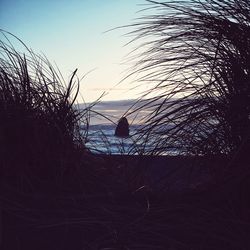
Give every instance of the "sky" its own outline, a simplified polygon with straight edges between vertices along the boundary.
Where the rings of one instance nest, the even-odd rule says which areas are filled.
[[[77,67],[79,79],[86,74],[81,83],[80,92],[81,96],[78,101],[92,102],[99,98],[103,92],[107,93],[101,100],[119,100],[132,99],[139,96],[140,90],[130,90],[136,85],[128,81],[117,85],[120,80],[127,74],[132,66],[132,62],[127,61],[126,57],[130,51],[136,47],[135,45],[124,46],[133,38],[126,35],[129,29],[113,29],[124,25],[132,24],[141,15],[137,12],[145,7],[145,0],[0,0],[0,28],[12,33],[22,40],[25,44],[35,52],[44,54],[52,64],[56,63],[66,80]]]

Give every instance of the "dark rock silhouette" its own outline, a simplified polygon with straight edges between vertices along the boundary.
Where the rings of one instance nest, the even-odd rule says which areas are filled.
[[[117,126],[115,130],[115,136],[120,137],[125,137],[129,136],[129,125],[127,119],[124,117],[122,117],[119,121]]]

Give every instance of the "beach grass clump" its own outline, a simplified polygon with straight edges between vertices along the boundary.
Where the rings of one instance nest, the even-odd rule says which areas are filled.
[[[151,144],[152,152],[159,154],[170,152],[188,155],[232,155],[237,152],[242,145],[249,145],[250,127],[250,4],[248,0],[185,0],[183,1],[148,1],[149,7],[145,11],[149,10],[151,14],[142,16],[138,22],[131,25],[135,30],[130,33],[135,37],[133,41],[139,41],[143,46],[138,47],[139,57],[131,75],[136,74],[138,81],[151,86],[150,91],[146,91],[138,102],[136,112],[140,110],[152,110],[144,120],[144,125],[140,132]]]
[[[79,81],[76,74],[76,69],[72,74],[67,84],[58,70],[50,64],[44,56],[38,55],[28,48],[19,39],[7,32],[1,30],[0,53],[0,142],[1,175],[12,175],[37,176],[46,178],[63,176],[67,172],[75,171],[76,166],[80,164],[80,160],[86,149],[84,145],[84,139],[80,130],[80,126],[86,123],[86,110],[81,111],[77,110],[74,106],[79,89]],[[25,52],[18,52],[12,43],[18,44]]]

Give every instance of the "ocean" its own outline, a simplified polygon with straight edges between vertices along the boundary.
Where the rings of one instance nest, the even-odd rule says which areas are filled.
[[[138,134],[138,130],[143,124],[143,119],[149,115],[151,111],[145,110],[141,110],[138,112],[131,113],[132,107],[136,100],[126,100],[124,101],[106,101],[98,103],[92,107],[89,117],[89,124],[87,136],[86,145],[90,150],[95,153],[106,154],[131,154],[150,153],[155,150],[153,148],[154,142],[147,138],[147,140]],[[130,132],[130,136],[126,138],[120,138],[115,136],[115,128],[118,123],[119,119],[124,116],[128,119]],[[178,152],[172,149],[171,151],[163,152],[160,154],[172,155],[176,155]],[[154,136],[151,140],[155,140]],[[84,128],[83,131],[84,134]]]
[[[112,124],[102,124],[96,125],[98,124],[94,125],[91,125],[89,128],[86,145],[91,151],[95,153],[116,154],[129,154],[136,153],[136,145],[139,147],[137,144],[140,144],[137,142],[135,142],[137,125],[134,125],[130,126],[130,136],[125,138],[121,138],[117,137],[114,135],[116,126]]]
[[[135,100],[127,100],[123,101],[105,101],[98,103],[92,108],[92,112],[90,114],[90,118],[88,131],[86,145],[91,151],[96,153],[115,154],[138,154],[143,148],[143,144],[142,140],[138,140],[138,136],[136,136],[136,132],[140,125],[143,116],[145,116],[145,112],[141,111],[142,112],[136,114],[128,115],[127,112],[130,108],[135,102]],[[124,116],[128,119],[130,132],[130,136],[126,138],[119,138],[114,135],[116,126],[119,120],[119,119]],[[84,127],[83,132],[84,134]]]

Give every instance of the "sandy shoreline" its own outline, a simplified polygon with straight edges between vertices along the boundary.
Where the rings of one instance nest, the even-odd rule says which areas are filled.
[[[192,157],[178,156],[155,156],[123,155],[98,155],[97,157],[101,158],[106,161],[107,166],[117,166],[124,171],[124,175],[132,176],[142,178],[144,182],[148,184],[154,191],[165,191],[180,192],[191,189],[197,188],[211,181],[225,163],[225,158]]]
[[[26,194],[13,189],[9,186],[1,186],[2,197],[7,198],[3,218],[3,249],[9,250],[18,248],[23,249],[59,249],[109,249],[95,247],[95,242],[101,245],[106,240],[108,245],[115,241],[114,249],[125,249],[119,247],[119,243],[114,232],[118,232],[120,239],[124,237],[134,244],[143,242],[150,237],[157,237],[157,244],[166,241],[161,236],[170,235],[175,239],[185,242],[197,242],[196,232],[213,237],[209,228],[211,220],[215,225],[214,229],[218,228],[216,215],[210,215],[210,207],[222,205],[214,205],[203,195],[192,196],[182,195],[185,190],[191,190],[211,179],[210,166],[211,162],[214,167],[221,162],[221,159],[213,160],[202,157],[137,156],[118,155],[88,155],[90,163],[89,167],[98,167],[102,166],[106,168],[104,172],[108,174],[108,178],[112,176],[120,182],[124,192],[120,192],[118,184],[106,192],[101,193],[95,192],[91,194],[86,190],[82,192],[53,195],[52,190],[44,190],[40,193]],[[157,195],[169,191],[173,196],[160,197]],[[185,227],[185,225],[194,225],[194,234]],[[222,223],[220,223],[221,231],[225,231]],[[159,236],[153,234],[161,230]],[[89,178],[80,181],[93,181]],[[105,181],[103,176],[98,180]],[[76,180],[71,180],[70,185]],[[94,248],[88,248],[89,244]],[[117,184],[110,179],[112,183]],[[208,213],[204,214],[207,209]]]

